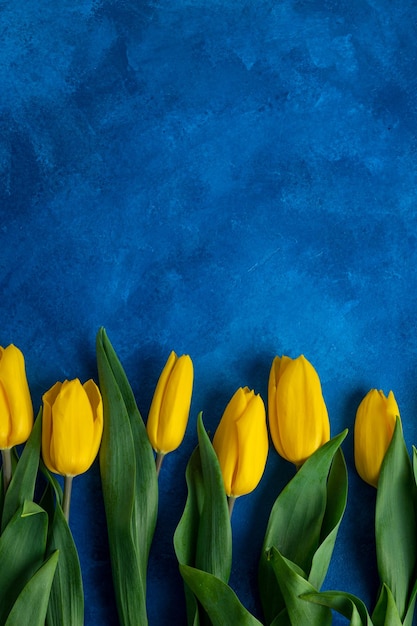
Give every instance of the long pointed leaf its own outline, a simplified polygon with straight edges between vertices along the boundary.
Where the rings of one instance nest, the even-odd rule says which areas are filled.
[[[9,522],[0,538],[0,625],[4,622],[18,596],[33,575],[43,563],[45,555],[47,532],[47,515],[39,506],[32,502],[25,502]]]
[[[47,626],[82,626],[84,622],[84,596],[80,564],[76,547],[69,527],[60,504],[56,502],[56,507],[51,529],[48,539],[48,550],[53,553],[59,552],[60,556],[51,590],[47,616]]]
[[[203,606],[209,616],[213,626],[262,626],[262,624],[241,604],[233,590],[225,583],[218,578],[206,572],[184,565],[180,565],[180,572],[184,579]]]
[[[177,527],[174,534],[174,546],[177,559],[180,564],[191,566],[195,566],[199,521],[203,505],[204,489],[199,447],[197,447],[192,454],[187,465],[186,472],[186,478],[188,493],[186,502],[183,514]],[[195,597],[186,583],[184,583],[187,615],[187,624],[190,626],[199,626],[199,614],[198,605]]]
[[[343,517],[347,502],[348,486],[348,475],[343,453],[339,447],[335,454],[330,470],[327,485],[327,496],[326,507],[321,531],[320,544],[313,557],[311,569],[308,578],[309,582],[317,589],[320,589],[328,570],[339,528]]]
[[[375,530],[378,568],[381,581],[387,585],[393,594],[401,619],[405,617],[414,581],[417,561],[417,531],[416,508],[417,499],[416,488],[412,466],[405,444],[400,421],[398,419],[393,437],[382,464],[377,493],[375,520]]]
[[[312,593],[316,591],[308,581],[298,573],[298,567],[294,568],[292,563],[283,557],[277,549],[273,547],[268,554],[268,558],[281,590],[285,603],[289,618],[288,625],[296,624],[312,626],[330,626],[332,622],[331,611],[325,607],[310,603],[300,598],[301,594]]]
[[[393,596],[389,588],[384,584],[381,589],[381,592],[376,606],[372,614],[372,621],[375,626],[402,626],[402,622]]]
[[[146,430],[143,420],[137,406],[133,392],[119,359],[104,330],[100,329],[99,334],[102,346],[125,405],[131,428],[135,451],[136,471],[136,490],[134,502],[134,515],[133,520],[136,533],[142,571],[146,570],[150,549],[156,524],[158,504],[158,483],[155,468],[154,454]]]
[[[364,603],[354,595],[337,591],[328,591],[317,593],[309,593],[303,596],[303,599],[328,607],[340,613],[350,620],[350,626],[374,626]]]
[[[147,625],[146,601],[146,574],[149,551],[156,523],[157,505],[157,480],[152,450],[145,429],[124,371],[103,329],[99,330],[97,337],[97,358],[100,386],[103,398],[104,418],[104,428],[100,454],[100,468],[107,523],[114,586],[119,616],[122,625]]]
[[[179,564],[194,567],[193,571],[202,571],[212,574],[227,584],[230,575],[232,555],[232,545],[230,520],[221,472],[216,454],[204,427],[200,412],[197,422],[199,444],[189,460],[186,472],[188,495],[183,515],[174,534],[174,545]],[[191,626],[198,626],[201,622],[206,623],[207,619],[201,612],[195,598],[185,581],[185,592],[187,608],[187,623]]]
[[[310,457],[278,496],[275,502],[270,515],[259,566],[259,586],[262,603],[267,623],[270,624],[286,605],[267,557],[268,550],[274,545],[283,556],[299,566],[309,576],[315,554],[323,539],[322,534],[328,500],[328,477],[334,456],[347,434],[346,430],[319,449]],[[319,581],[324,577],[325,561],[331,554],[333,535],[323,549],[323,556],[319,556],[314,566],[313,577]],[[339,513],[343,507],[343,494],[334,512]],[[326,527],[332,526],[327,519]],[[338,516],[334,513],[330,517],[335,518]]]
[[[414,626],[414,615],[416,603],[417,595],[417,578],[416,578],[410,597],[408,604],[406,615],[403,621],[403,626]]]
[[[212,574],[227,583],[230,575],[232,558],[232,542],[230,518],[222,476],[216,453],[204,428],[201,412],[197,424],[204,489],[203,507],[201,513],[198,532],[196,556],[196,567]]]
[[[20,458],[14,469],[12,479],[5,495],[2,518],[2,531],[15,513],[23,504],[25,500],[33,500],[37,473],[39,465],[41,438],[41,420],[42,408],[40,410],[29,438],[25,445]]]
[[[4,625],[6,626],[44,626],[51,586],[55,573],[58,560],[58,552],[54,552],[49,558],[30,579],[23,589],[13,606]]]

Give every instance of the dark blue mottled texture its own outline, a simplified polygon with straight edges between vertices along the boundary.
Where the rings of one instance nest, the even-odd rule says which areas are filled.
[[[373,540],[374,492],[356,478],[352,456],[352,427],[357,405],[368,388],[394,389],[400,407],[408,446],[417,442],[417,353],[416,308],[417,143],[416,4],[413,0],[279,0],[75,0],[2,1],[0,7],[0,265],[1,271],[0,344],[16,343],[26,354],[28,376],[36,407],[43,392],[59,379],[96,377],[94,342],[98,326],[104,325],[125,366],[145,418],[157,377],[171,349],[192,354],[196,376],[191,420],[183,446],[166,459],[162,474],[159,523],[150,562],[149,615],[151,624],[162,626],[185,623],[181,584],[172,547],[172,536],[185,500],[184,469],[196,441],[196,413],[203,408],[207,427],[213,431],[227,402],[238,386],[249,385],[266,396],[268,371],[274,354],[307,355],[321,376],[334,434],[347,426],[351,433],[344,447],[350,472],[349,504],[325,588],[341,588],[361,596],[371,607],[377,590]],[[116,623],[97,464],[89,474],[75,479],[71,522],[81,556],[86,594],[86,626],[110,626]],[[256,492],[237,502],[233,517],[235,552],[231,583],[248,608],[257,612],[256,561],[270,505],[293,470],[271,450],[265,476]]]

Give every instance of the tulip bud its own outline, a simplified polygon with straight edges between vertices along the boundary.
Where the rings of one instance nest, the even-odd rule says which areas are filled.
[[[222,473],[226,495],[233,498],[250,493],[257,486],[264,472],[268,451],[268,439],[265,408],[262,398],[247,387],[238,389],[231,399],[226,408],[214,436],[213,445],[217,455]]]
[[[25,372],[25,367],[23,353],[12,344],[5,348],[0,347],[0,449],[8,449],[27,440],[33,427],[33,409],[28,385]]]
[[[147,427],[148,436],[152,446],[158,454],[163,455],[176,449],[183,440],[188,420],[191,402],[193,382],[193,364],[189,355],[178,356],[172,351],[161,374],[156,387],[148,416]]]
[[[354,452],[356,469],[363,480],[377,488],[382,463],[386,452],[392,439],[397,417],[400,417],[398,406],[392,391],[386,397],[383,392],[376,389],[371,389],[360,404],[357,411],[354,429]]]
[[[309,361],[302,355],[295,359],[285,356],[275,357],[270,372],[268,392],[268,407],[270,431],[275,448],[282,457],[299,467],[320,447],[330,439],[330,427],[326,405],[323,398],[320,380],[316,371]]]
[[[93,380],[88,380],[83,386],[78,379],[68,381],[58,382],[47,392],[43,396],[42,441],[42,453],[45,464],[50,471],[65,476],[74,476],[84,473],[92,464],[98,452],[101,440],[103,428],[103,411],[101,394]]]

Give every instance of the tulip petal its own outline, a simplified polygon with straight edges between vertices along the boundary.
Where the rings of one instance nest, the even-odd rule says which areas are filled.
[[[234,487],[233,487],[238,466],[239,452],[239,445],[236,425],[236,421],[242,416],[247,406],[247,398],[248,388],[239,388],[232,397],[227,405],[214,436],[213,441],[213,446],[216,452],[222,472],[225,490],[228,496],[232,495]]]
[[[213,439],[213,446],[216,452],[222,473],[226,495],[231,496],[233,492],[233,486],[237,469],[238,459],[238,442],[236,426],[233,421],[221,419]]]
[[[175,352],[173,350],[170,354],[157,383],[148,416],[146,427],[151,444],[154,449],[160,452],[158,445],[158,430],[161,408],[165,390],[167,384],[171,373],[178,358]]]
[[[259,395],[254,395],[251,399],[243,416],[236,421],[237,439],[237,445],[239,453],[237,468],[232,488],[232,495],[236,497],[247,494],[254,490],[260,481],[264,471],[268,452],[268,439],[265,410],[263,402]]]
[[[26,377],[24,359],[22,352],[15,346],[11,344],[0,353],[0,381],[7,399],[7,403],[9,407],[9,413],[11,421],[9,435],[8,447],[10,447],[25,442],[29,436],[33,426],[33,408],[29,389]]]
[[[161,452],[169,452],[177,448],[182,442],[185,432],[189,416],[191,401],[193,382],[193,365],[191,359],[188,355],[182,355],[176,362],[170,376],[165,389],[160,415],[158,427],[158,439]]]
[[[63,383],[58,382],[42,396],[43,403],[42,422],[42,454],[43,460],[48,470],[55,473],[59,473],[54,464],[54,462],[51,458],[51,447],[53,423],[52,422],[52,407]]]
[[[9,443],[11,430],[12,428],[11,423],[11,419],[10,408],[8,402],[6,392],[0,380],[0,449],[6,449],[11,447]]]
[[[91,378],[83,386],[89,400],[92,409],[93,419],[93,438],[90,449],[90,455],[93,460],[96,456],[100,446],[103,430],[103,406],[101,394],[99,388]]]

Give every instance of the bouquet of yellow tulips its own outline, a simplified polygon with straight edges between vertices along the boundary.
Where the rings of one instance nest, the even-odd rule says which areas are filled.
[[[330,424],[318,374],[304,355],[294,359],[284,356],[273,359],[269,377],[267,409],[260,395],[247,387],[238,388],[227,404],[212,441],[205,429],[201,412],[197,419],[197,443],[186,468],[188,495],[173,538],[179,571],[183,579],[188,626],[330,626],[333,610],[343,614],[352,626],[412,626],[417,592],[417,450],[411,462],[404,440],[399,411],[394,395],[371,389],[358,408],[354,431],[355,465],[360,476],[377,490],[375,521],[377,564],[381,587],[371,613],[361,599],[339,590],[321,592],[347,502],[348,476],[342,446],[348,430],[330,438]],[[35,422],[22,353],[13,345],[0,350],[0,446],[2,457],[2,479],[0,495],[0,626],[81,626],[85,620],[81,568],[69,524],[72,478],[88,470],[98,453],[107,525],[113,583],[120,625],[125,626],[147,626],[146,589],[148,559],[157,519],[158,503],[158,478],[164,456],[181,445],[189,417],[194,376],[192,358],[171,353],[157,383],[146,426],[141,417],[128,378],[103,328],[97,336],[98,385],[91,380],[83,384],[78,379],[56,383],[43,397],[43,405]],[[232,515],[234,502],[257,487],[263,476],[269,450],[269,432],[276,451],[295,467],[294,476],[276,497],[270,514],[259,559],[259,591],[263,612],[262,622],[245,608],[229,584],[232,561]]]

